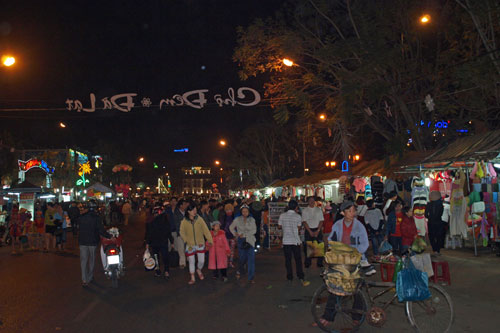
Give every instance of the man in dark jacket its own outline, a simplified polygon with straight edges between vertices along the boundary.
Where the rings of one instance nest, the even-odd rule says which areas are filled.
[[[70,219],[71,222],[72,232],[75,237],[77,235],[78,225],[78,219],[80,215],[80,212],[75,201],[74,200],[71,204],[71,205],[68,210],[68,215]]]
[[[110,235],[105,230],[101,220],[96,211],[97,205],[95,201],[90,201],[88,204],[88,209],[78,218],[79,230],[79,236],[80,260],[82,275],[82,286],[85,287],[93,280],[93,276],[95,260],[95,252],[100,240],[100,236],[110,238]]]
[[[169,250],[169,241],[173,249],[174,247],[174,240],[172,235],[170,222],[167,215],[162,211],[162,207],[155,207],[153,211],[154,216],[153,221],[147,224],[146,237],[147,248],[149,248],[153,257],[156,256],[156,260],[158,260],[157,267],[155,273],[156,276],[161,276],[160,263],[158,259],[161,255],[164,265],[164,275],[167,280],[169,276],[169,258],[168,254]]]

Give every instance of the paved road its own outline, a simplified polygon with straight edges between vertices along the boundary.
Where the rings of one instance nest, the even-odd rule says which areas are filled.
[[[311,285],[305,288],[296,283],[289,285],[284,281],[283,259],[279,250],[257,255],[257,283],[253,285],[235,280],[233,271],[229,272],[230,281],[226,284],[208,278],[191,286],[187,285],[188,275],[186,270],[172,269],[170,282],[153,276],[152,272],[145,272],[142,265],[142,243],[143,227],[137,220],[125,230],[125,261],[128,269],[117,290],[110,289],[110,281],[105,279],[99,261],[96,261],[96,284],[87,289],[81,288],[79,262],[76,249],[69,254],[62,255],[33,252],[18,256],[11,256],[7,248],[0,248],[0,331],[5,332],[148,332],[172,330],[180,332],[320,332],[311,326],[312,318],[308,308],[314,290],[321,284],[318,268],[311,268],[308,272]],[[499,294],[500,259],[490,256],[476,259],[468,251],[455,251],[446,256],[451,266],[453,285],[447,288],[455,302],[457,318],[453,332],[487,332],[496,330],[498,321],[492,319],[500,310],[498,299]],[[361,332],[385,332],[389,331],[410,332],[402,307],[394,307],[388,312],[389,321],[383,329],[377,329],[364,325]]]

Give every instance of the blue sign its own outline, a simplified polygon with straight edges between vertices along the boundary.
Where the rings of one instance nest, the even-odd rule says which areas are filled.
[[[185,148],[181,149],[174,149],[174,152],[187,152],[190,150],[188,148]]]
[[[348,172],[349,170],[349,165],[348,161],[344,160],[342,163],[342,172]]]

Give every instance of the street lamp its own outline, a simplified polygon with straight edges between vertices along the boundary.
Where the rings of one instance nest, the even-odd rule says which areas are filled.
[[[360,154],[359,156],[358,154],[354,156],[354,159],[357,161],[361,160],[360,159]]]
[[[430,22],[431,18],[430,15],[426,14],[420,17],[420,21],[422,24],[426,24]]]
[[[282,60],[284,65],[288,67],[292,67],[294,64],[295,63],[291,60],[287,58],[285,58]]]
[[[60,122],[59,125],[61,128],[66,128],[66,124],[65,124],[62,122]]]
[[[215,165],[218,165],[216,166],[220,165],[220,161],[218,160],[216,160],[215,163]]]
[[[326,115],[322,113],[322,114],[319,115],[319,119],[322,121],[326,120]]]
[[[144,162],[144,157],[139,157],[139,162],[142,162],[140,163]]]
[[[15,61],[15,57],[9,55],[5,55],[1,57],[1,62],[4,66],[9,67],[15,64],[16,60]]]
[[[225,140],[221,139],[219,142],[219,145],[222,146],[226,146],[227,142]]]

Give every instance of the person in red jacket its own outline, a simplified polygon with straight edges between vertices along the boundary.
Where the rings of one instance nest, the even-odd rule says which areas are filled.
[[[418,233],[411,208],[407,206],[403,210],[404,213],[403,218],[401,225],[402,247],[402,253],[404,253],[410,248]]]

